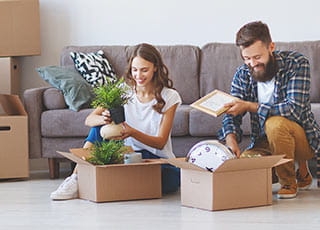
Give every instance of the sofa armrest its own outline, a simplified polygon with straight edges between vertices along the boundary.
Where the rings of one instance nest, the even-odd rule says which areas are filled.
[[[41,134],[41,116],[42,112],[46,109],[43,103],[43,94],[45,90],[49,88],[50,87],[40,87],[42,88],[38,88],[28,89],[24,91],[23,96],[25,108],[28,115],[28,119],[29,149],[29,158],[40,158],[42,157]]]

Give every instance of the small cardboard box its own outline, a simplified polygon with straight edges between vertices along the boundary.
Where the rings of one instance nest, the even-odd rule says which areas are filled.
[[[1,32],[0,41],[0,56],[15,56],[36,55],[40,55],[40,21],[39,4],[39,0],[0,0],[0,34]]]
[[[88,150],[84,149],[70,149],[71,153],[63,152],[57,152],[69,159],[77,163],[78,182],[79,190],[79,198],[96,202],[118,201],[125,200],[150,199],[155,198],[161,198],[162,194],[161,187],[161,164],[164,163],[160,160],[146,160],[142,163],[124,164],[98,165],[94,165],[82,159],[82,158],[88,154]]]
[[[208,171],[195,165],[185,161],[185,158],[173,159],[168,159],[167,162],[181,168],[181,203],[185,206],[209,210],[221,210],[239,208],[268,205],[272,205],[272,176],[271,167],[291,161],[278,155],[276,156],[270,156],[247,158],[233,159],[227,160],[217,169],[213,172]]]
[[[0,178],[24,178],[29,177],[29,169],[28,146],[28,123],[27,114],[22,104],[22,103],[17,95],[8,95],[0,94],[0,141],[1,145],[0,156]]]

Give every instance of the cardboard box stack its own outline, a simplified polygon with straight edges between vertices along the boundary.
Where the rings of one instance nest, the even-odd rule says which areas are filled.
[[[0,94],[1,99],[0,118],[0,138],[1,142],[0,159],[0,178],[23,178],[29,176],[28,143],[28,126],[27,115],[18,96],[8,94],[20,94],[19,74],[21,70],[16,56],[40,55],[40,23],[39,0],[0,0],[0,29],[1,33],[0,40]]]

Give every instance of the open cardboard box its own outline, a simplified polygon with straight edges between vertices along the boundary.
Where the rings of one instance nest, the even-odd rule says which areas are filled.
[[[167,162],[177,167],[181,168],[181,203],[185,206],[209,210],[221,210],[239,208],[268,205],[272,205],[272,176],[271,167],[289,162],[289,159],[283,159],[283,155],[276,156],[268,156],[248,158],[232,159],[226,161],[217,169],[213,172],[208,171],[193,164],[185,161],[185,158],[171,159],[167,159]]]
[[[17,95],[12,95],[0,94],[0,138],[1,142],[0,161],[0,179],[17,178],[24,178],[29,177],[29,169],[28,146],[28,119],[27,114],[25,110],[21,101]]]
[[[93,165],[85,160],[90,154],[90,150],[81,148],[79,149],[70,149],[71,153],[57,151],[62,155],[71,160],[77,163],[78,182],[79,190],[79,198],[96,202],[144,199],[161,198],[162,194],[161,185],[161,165],[164,162],[160,160],[146,160],[142,163],[125,164]]]

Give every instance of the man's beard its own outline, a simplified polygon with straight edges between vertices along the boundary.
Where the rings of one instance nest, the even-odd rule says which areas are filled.
[[[270,54],[269,55],[269,60],[266,65],[262,63],[257,66],[263,66],[264,68],[264,70],[258,71],[254,71],[254,69],[252,66],[248,65],[249,68],[252,76],[254,80],[260,82],[264,82],[268,81],[272,79],[276,73],[278,69],[278,67],[274,57]]]

